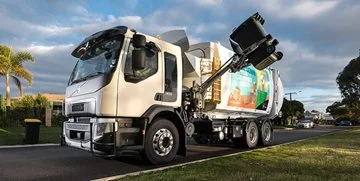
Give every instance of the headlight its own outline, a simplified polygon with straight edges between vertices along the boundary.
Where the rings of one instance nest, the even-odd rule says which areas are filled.
[[[96,128],[96,136],[102,136],[105,130],[107,123],[97,123]]]

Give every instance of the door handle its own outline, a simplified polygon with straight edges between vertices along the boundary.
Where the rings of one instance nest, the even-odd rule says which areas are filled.
[[[156,93],[155,96],[154,100],[158,101],[162,101],[162,95],[164,94],[160,93]]]

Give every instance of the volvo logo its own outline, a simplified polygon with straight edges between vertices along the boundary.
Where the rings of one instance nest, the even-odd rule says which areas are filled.
[[[81,89],[82,85],[79,85],[75,92],[73,93],[79,93]]]
[[[80,92],[81,88],[87,81],[86,80],[83,84],[79,85],[76,89],[70,96],[71,98],[71,96]]]

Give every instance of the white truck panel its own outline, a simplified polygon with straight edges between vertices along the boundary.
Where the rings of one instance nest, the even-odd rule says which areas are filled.
[[[252,66],[248,66],[238,72],[234,73],[226,72],[221,78],[221,90],[216,94],[220,94],[221,100],[217,102],[212,99],[214,91],[212,85],[205,94],[205,110],[207,110],[207,114],[214,118],[231,117],[241,117],[254,118],[268,115],[273,111],[274,91],[275,86],[280,86],[281,92],[277,92],[277,94],[283,94],[281,80],[275,81],[273,80],[274,72],[278,70],[270,69],[258,70]],[[217,43],[210,42],[208,43],[202,43],[191,46],[190,50],[187,54],[192,54],[187,56],[188,60],[191,61],[194,66],[194,72],[186,74],[185,73],[183,81],[185,86],[191,87],[193,81],[200,83],[205,82],[207,78],[209,78],[214,71],[212,66],[215,60],[217,59],[221,61],[221,65],[225,64],[234,53],[225,47]],[[282,102],[281,103],[279,108],[274,108],[276,113],[281,108]],[[204,53],[200,51],[190,51],[196,49],[202,49]],[[282,100],[283,96],[279,96],[281,100]],[[274,84],[278,81],[278,85]],[[275,100],[279,103],[280,100]],[[205,59],[203,56],[205,52]],[[193,73],[195,72],[200,72],[202,73]]]

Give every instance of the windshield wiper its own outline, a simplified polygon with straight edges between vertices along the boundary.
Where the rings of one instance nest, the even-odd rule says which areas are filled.
[[[84,81],[90,78],[95,77],[101,74],[104,74],[104,72],[97,72],[90,74],[86,76],[75,80],[70,83],[72,84]]]

